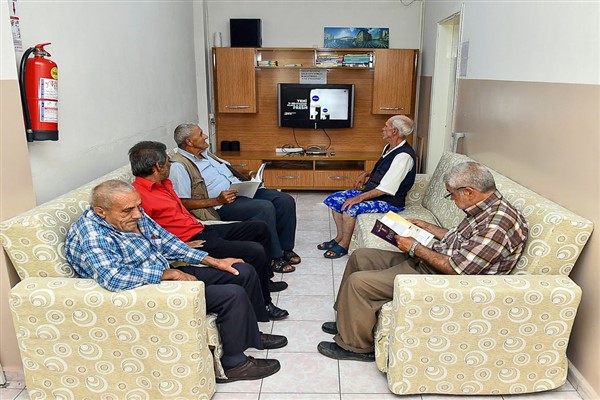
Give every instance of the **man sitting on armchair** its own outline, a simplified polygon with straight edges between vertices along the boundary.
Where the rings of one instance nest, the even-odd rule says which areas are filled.
[[[497,190],[493,176],[486,168],[475,162],[465,162],[455,166],[444,175],[444,182],[448,192],[445,197],[453,200],[467,215],[457,227],[448,230],[421,220],[409,220],[414,224],[432,233],[438,241],[429,249],[410,237],[394,236],[400,252],[364,248],[356,250],[350,258],[346,266],[334,308],[337,312],[336,322],[324,322],[322,330],[335,335],[334,342],[320,342],[317,349],[320,353],[330,358],[364,361],[374,361],[374,336],[373,331],[377,318],[377,313],[385,303],[392,300],[396,274],[508,274],[516,264],[524,248],[528,232],[526,220]]]

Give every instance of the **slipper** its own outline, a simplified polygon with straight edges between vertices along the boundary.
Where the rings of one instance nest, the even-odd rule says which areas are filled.
[[[286,250],[284,251],[283,252],[283,256],[285,260],[294,265],[300,263],[301,259],[299,255],[292,250]]]
[[[332,248],[338,244],[335,240],[336,239],[331,239],[330,241],[321,243],[322,244],[317,245],[317,248],[320,250],[328,250]]]
[[[281,257],[274,260],[273,261],[272,268],[273,272],[280,273],[289,273],[293,272],[297,269],[282,257]]]
[[[348,250],[343,248],[339,244],[335,244],[335,245],[324,253],[324,257],[328,259],[337,259],[344,256],[344,255],[348,254]]]

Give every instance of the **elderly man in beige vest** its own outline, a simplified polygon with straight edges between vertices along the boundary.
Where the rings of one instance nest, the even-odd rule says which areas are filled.
[[[178,126],[174,132],[174,139],[179,148],[177,154],[172,157],[173,164],[171,168],[170,177],[176,192],[185,207],[197,217],[204,220],[219,219],[226,221],[236,221],[259,220],[266,222],[269,227],[271,242],[271,255],[274,260],[273,271],[283,273],[293,272],[295,268],[292,264],[299,264],[302,260],[293,250],[295,242],[296,224],[296,203],[290,195],[275,190],[259,188],[253,199],[236,195],[236,191],[230,190],[231,184],[240,181],[233,173],[228,162],[220,159],[208,152],[207,136],[198,125],[186,123]]]

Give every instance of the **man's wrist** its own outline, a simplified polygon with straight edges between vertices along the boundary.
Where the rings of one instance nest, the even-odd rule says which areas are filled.
[[[415,251],[419,244],[418,240],[417,242],[416,240],[411,246],[408,252],[408,255],[411,257],[415,257]]]

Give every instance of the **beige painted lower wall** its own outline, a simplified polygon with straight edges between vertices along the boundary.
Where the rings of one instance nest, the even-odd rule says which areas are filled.
[[[568,358],[598,395],[600,392],[600,349],[598,337],[600,330],[600,265],[600,108],[600,85],[587,85],[478,80],[459,80],[455,130],[467,133],[462,144],[462,152],[594,222],[597,232],[593,234],[570,276],[583,290],[583,297],[574,326],[568,350]]]
[[[5,220],[35,206],[35,199],[22,115],[20,104],[19,86],[16,80],[0,80],[0,220]],[[0,363],[6,372],[22,372],[22,366],[14,328],[8,302],[8,292],[20,280],[3,250],[1,250],[0,260]]]

